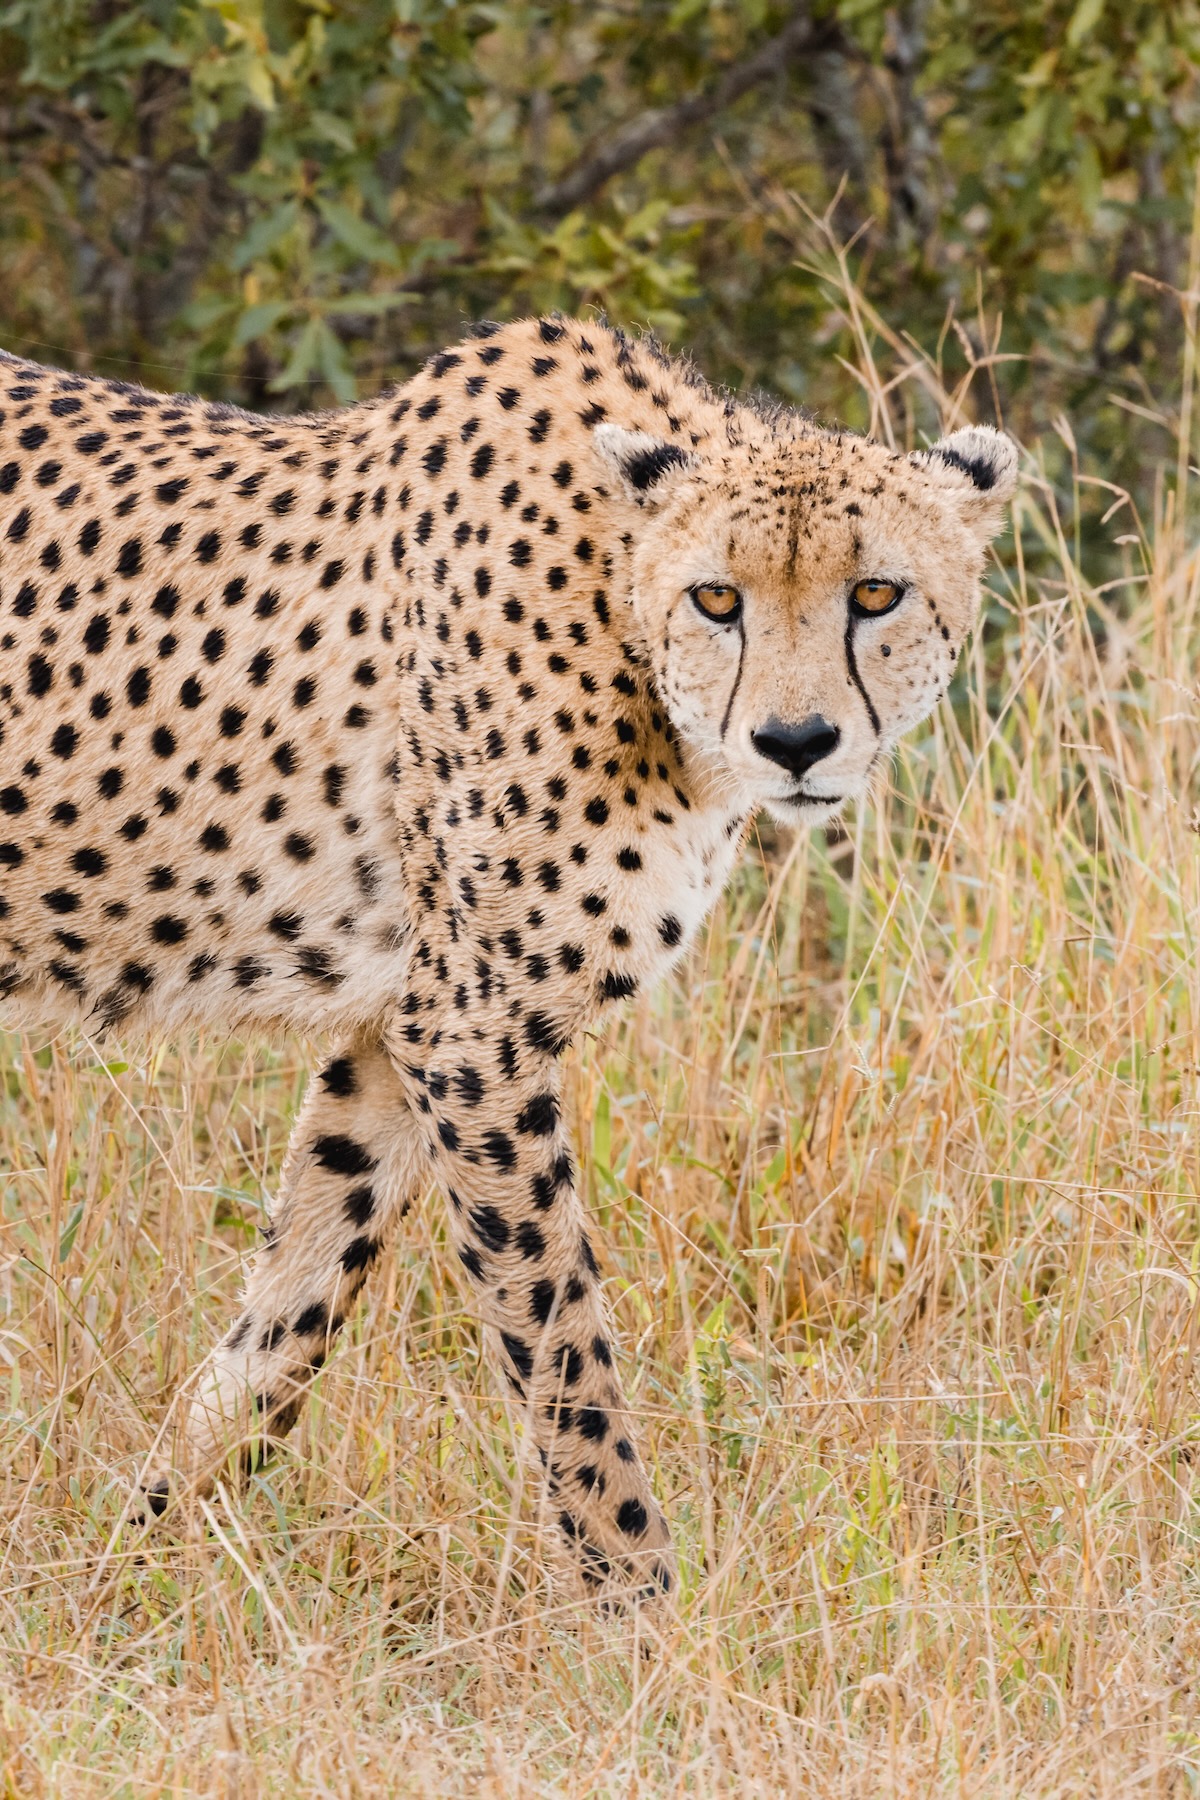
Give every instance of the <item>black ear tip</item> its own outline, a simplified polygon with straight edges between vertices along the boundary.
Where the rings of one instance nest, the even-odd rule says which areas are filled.
[[[933,444],[927,452],[918,453],[918,459],[928,467],[935,462],[967,479],[979,495],[987,495],[993,502],[1003,502],[1010,498],[1016,488],[1019,464],[1016,444],[1007,434],[988,426],[967,426]]]
[[[685,453],[679,446],[666,442],[634,452],[624,463],[624,471],[631,486],[641,492],[653,487],[668,470],[686,463],[688,459]]]
[[[680,445],[643,431],[626,429],[610,422],[603,422],[594,429],[594,442],[604,460],[635,496],[651,497],[658,486],[669,476],[693,465],[694,459]]]
[[[984,455],[966,455],[954,449],[942,447],[936,451],[943,462],[967,475],[980,491],[989,491],[996,485],[998,472],[992,460]]]

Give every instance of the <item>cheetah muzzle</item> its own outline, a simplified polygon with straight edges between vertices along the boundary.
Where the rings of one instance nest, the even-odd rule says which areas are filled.
[[[981,562],[1015,482],[1014,446],[990,429],[966,429],[913,456],[716,395],[687,365],[605,326],[555,318],[484,327],[386,397],[333,414],[280,420],[0,358],[0,994],[13,1018],[162,1033],[199,1023],[333,1032],[336,1042],[297,1119],[266,1244],[254,1258],[242,1310],[191,1396],[177,1468],[188,1483],[209,1483],[231,1450],[282,1436],[410,1198],[432,1178],[448,1200],[451,1233],[505,1380],[524,1410],[565,1549],[585,1586],[601,1597],[671,1590],[671,1551],[622,1394],[561,1108],[560,1058],[579,1030],[678,960],[724,885],[755,809],[816,823],[864,791],[891,747],[942,695],[978,607]]]

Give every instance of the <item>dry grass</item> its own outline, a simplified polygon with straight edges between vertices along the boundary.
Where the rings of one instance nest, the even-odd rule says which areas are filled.
[[[1037,574],[1017,556],[1003,574],[959,698],[897,764],[892,789],[852,821],[847,841],[759,845],[684,976],[580,1056],[573,1084],[579,1141],[631,1386],[683,1553],[682,1621],[650,1658],[638,1656],[629,1630],[552,1609],[518,1475],[516,1426],[480,1366],[475,1328],[430,1195],[314,1394],[291,1451],[186,1533],[146,1536],[120,1521],[126,1493],[178,1383],[227,1322],[304,1080],[300,1047],[250,1054],[209,1042],[124,1063],[76,1038],[4,1045],[0,1259],[0,1792],[10,1796],[171,1795],[1173,1795],[1200,1792],[1200,1422],[1196,1402],[1200,1240],[1198,869],[1191,801],[1200,742],[1200,561],[1167,511],[1143,528],[1127,504],[1105,530],[1126,535],[1127,582],[1097,594],[1080,573],[1073,517],[1060,518],[1035,469],[1018,505]],[[875,402],[882,428],[937,384],[927,367]]]

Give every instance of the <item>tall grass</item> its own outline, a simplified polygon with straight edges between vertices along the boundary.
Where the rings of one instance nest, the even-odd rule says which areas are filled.
[[[517,1427],[483,1369],[469,1303],[429,1195],[318,1385],[291,1448],[238,1495],[220,1493],[193,1530],[147,1534],[121,1521],[125,1497],[177,1384],[227,1322],[311,1058],[296,1044],[246,1051],[215,1040],[121,1057],[74,1036],[4,1043],[0,1259],[0,1793],[7,1795],[822,1795],[1173,1795],[1200,1792],[1200,1418],[1195,1401],[1200,1285],[1200,908],[1195,774],[1200,747],[1200,559],[1187,529],[1191,352],[1181,428],[1150,516],[1108,493],[1106,581],[1092,586],[1077,551],[1094,471],[1064,499],[1040,479],[1037,446],[960,691],[899,758],[888,787],[834,842],[761,836],[686,971],[575,1059],[571,1100],[627,1373],[683,1555],[682,1615],[647,1657],[629,1627],[571,1613],[545,1589],[536,1516],[521,1497]],[[977,364],[964,392],[873,318],[836,246],[784,198],[778,212],[859,339],[857,365],[877,429],[901,441],[972,404],[991,414],[985,336],[963,337]]]

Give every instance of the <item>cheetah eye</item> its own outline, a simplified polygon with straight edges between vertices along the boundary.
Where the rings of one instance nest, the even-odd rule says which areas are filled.
[[[690,596],[699,611],[707,618],[723,623],[732,623],[741,613],[742,598],[738,590],[730,585],[714,583],[710,584],[699,584],[689,590]]]
[[[854,611],[861,615],[878,616],[891,610],[901,600],[904,590],[900,584],[877,578],[871,578],[860,582],[853,588],[852,603]]]

